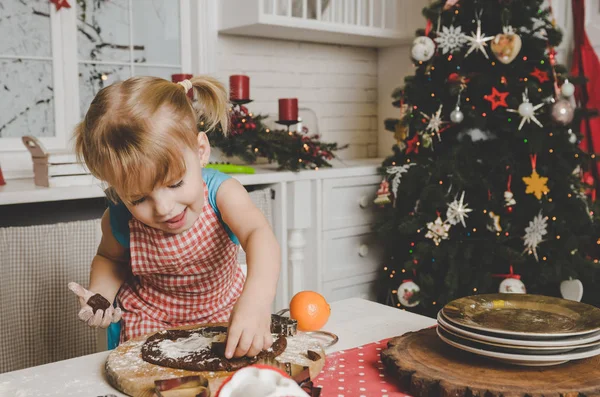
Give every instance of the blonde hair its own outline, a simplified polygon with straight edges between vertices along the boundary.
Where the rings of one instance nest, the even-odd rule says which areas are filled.
[[[120,199],[126,199],[152,191],[157,186],[177,182],[186,172],[182,152],[184,148],[197,149],[198,123],[203,124],[203,130],[209,131],[220,126],[223,132],[227,132],[229,114],[227,93],[222,84],[215,79],[205,76],[197,76],[190,79],[197,98],[196,107],[192,104],[183,85],[155,77],[133,77],[102,89],[93,100],[83,120],[77,126],[74,133],[76,153],[85,163],[92,174],[109,185],[107,195],[113,202],[118,202],[117,192],[127,196]]]

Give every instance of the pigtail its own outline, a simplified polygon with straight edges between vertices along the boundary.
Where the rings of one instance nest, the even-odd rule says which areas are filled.
[[[208,76],[195,76],[190,80],[196,93],[198,102],[197,107],[198,115],[204,123],[206,131],[211,131],[220,125],[224,135],[228,135],[229,113],[229,107],[228,94],[225,88],[218,80]]]

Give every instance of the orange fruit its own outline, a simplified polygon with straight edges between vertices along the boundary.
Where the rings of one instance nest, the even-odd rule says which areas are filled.
[[[318,330],[324,326],[327,322],[331,312],[331,308],[323,296],[316,292],[312,291],[301,291],[294,296],[290,303],[290,317],[298,321],[298,329],[304,331],[313,331]]]

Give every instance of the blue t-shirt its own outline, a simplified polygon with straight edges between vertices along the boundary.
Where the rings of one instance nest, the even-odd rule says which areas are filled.
[[[132,217],[131,213],[123,203],[115,204],[109,201],[109,216],[112,233],[118,242],[124,247],[130,249],[130,238],[129,221]],[[227,225],[223,221],[217,206],[216,198],[217,192],[221,184],[231,176],[213,169],[205,168],[202,172],[203,179],[206,184],[208,191],[208,199],[209,203],[215,212],[233,242],[239,245],[239,241]]]

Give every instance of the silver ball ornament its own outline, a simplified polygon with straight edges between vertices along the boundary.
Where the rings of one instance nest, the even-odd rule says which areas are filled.
[[[426,36],[420,36],[415,39],[412,46],[411,53],[412,56],[415,60],[425,62],[432,58],[435,51],[435,45],[434,41],[430,38]]]
[[[552,116],[555,121],[560,124],[565,125],[569,124],[573,120],[574,116],[574,108],[568,100],[564,99],[560,99],[553,105],[552,110]]]
[[[452,122],[457,124],[462,122],[464,119],[464,114],[460,109],[458,106],[452,112],[451,111],[450,118]]]
[[[565,81],[561,87],[561,94],[565,97],[570,97],[574,94],[575,90],[575,86],[567,80],[565,80]]]
[[[518,109],[518,113],[523,117],[529,117],[533,116],[534,113],[533,106],[530,102],[524,102],[519,105]]]
[[[572,144],[578,143],[577,142],[577,137],[575,133],[570,132],[568,138],[569,142]]]

